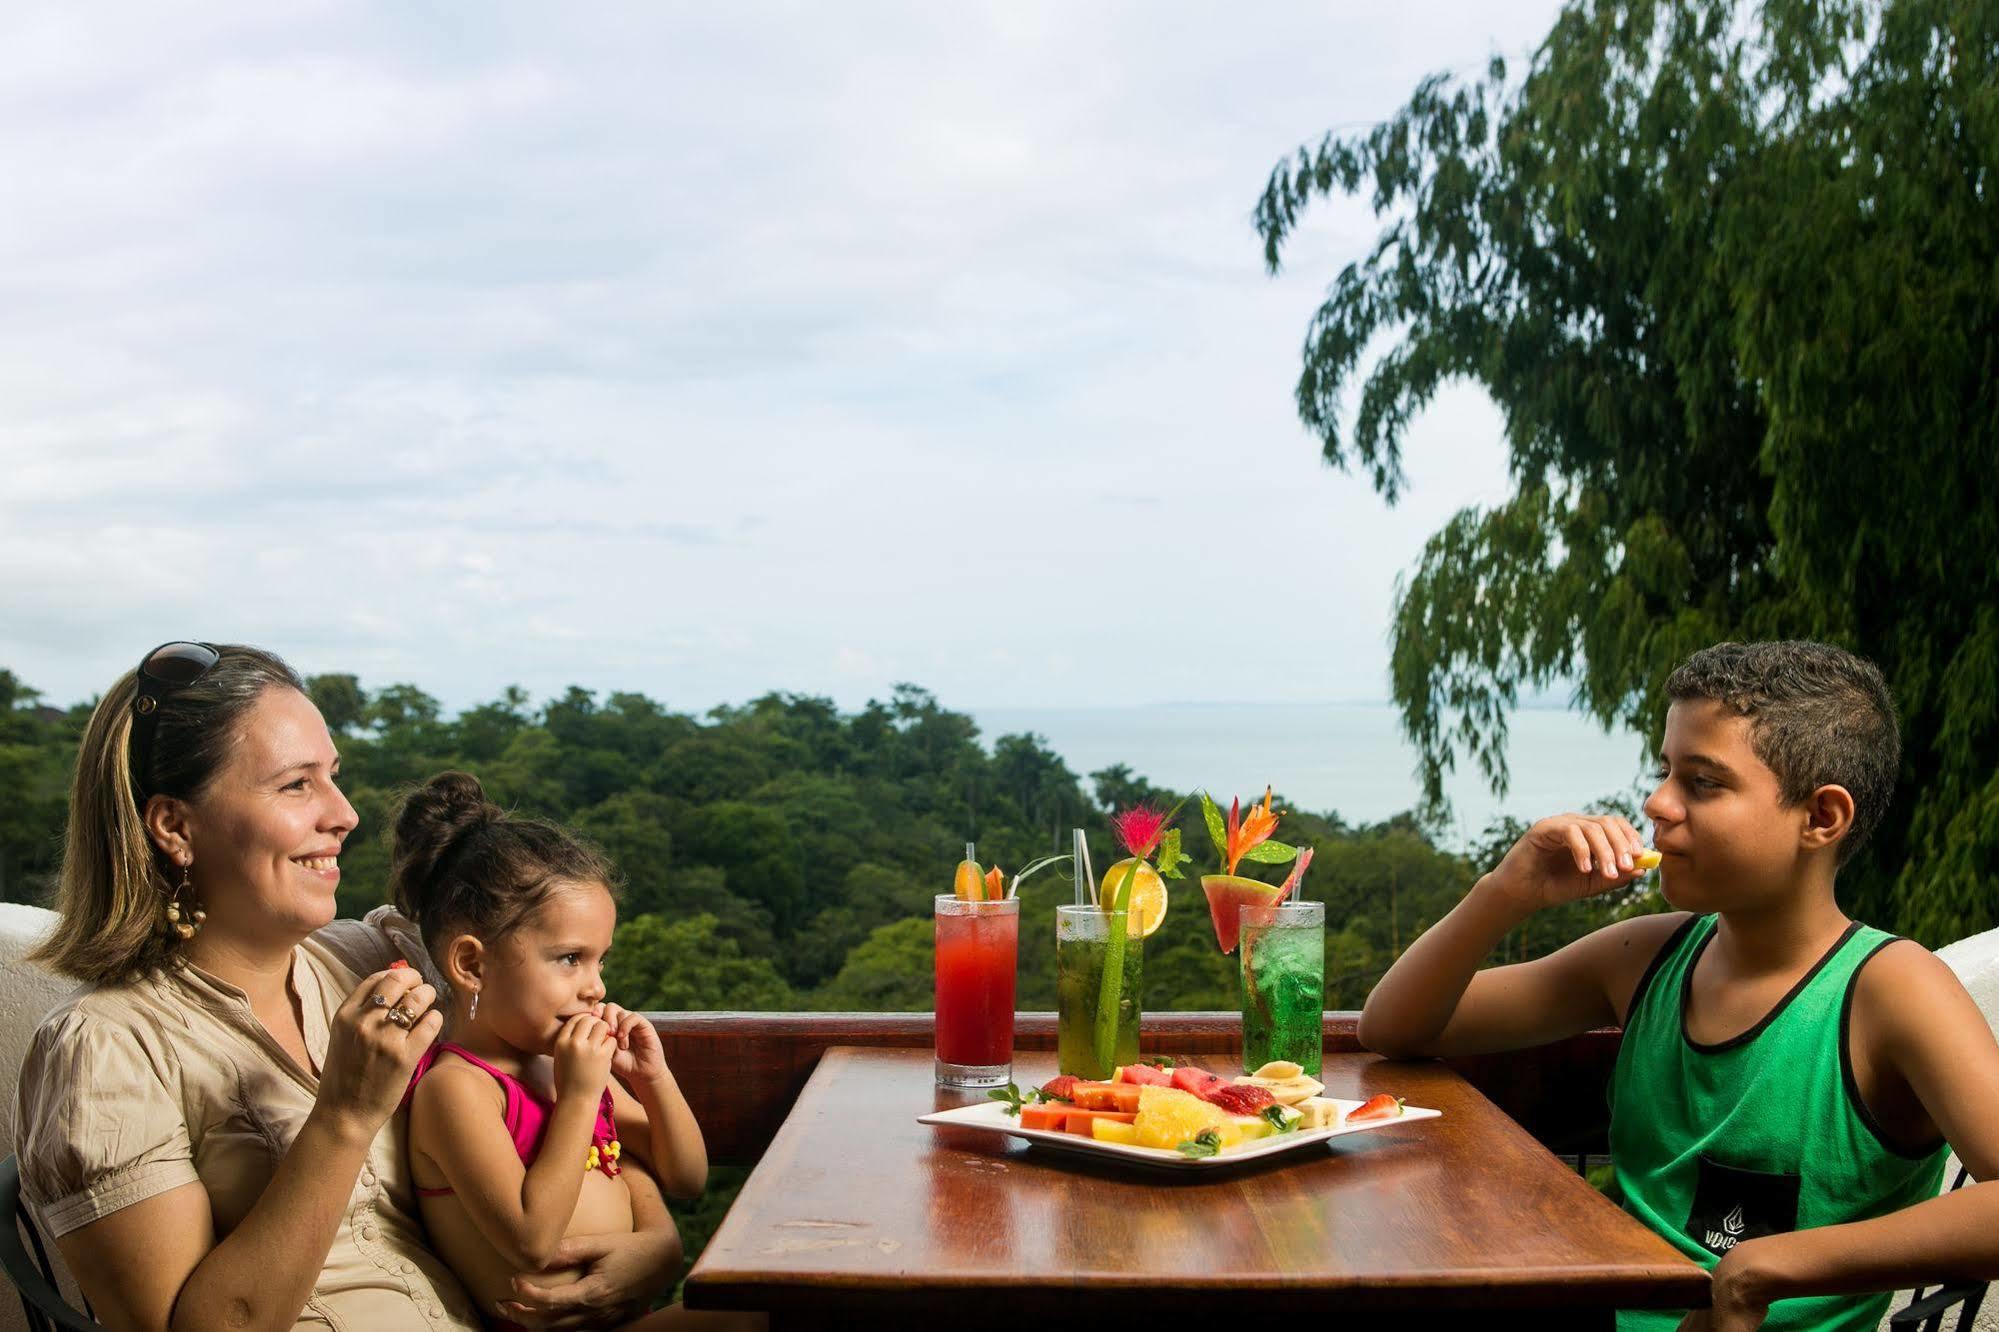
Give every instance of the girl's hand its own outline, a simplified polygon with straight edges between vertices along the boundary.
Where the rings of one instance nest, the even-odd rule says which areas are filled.
[[[397,967],[368,975],[339,1007],[332,1020],[316,1105],[348,1121],[357,1130],[372,1138],[397,1107],[406,1090],[415,1064],[436,1038],[443,1024],[443,1012],[433,1007],[437,992],[413,968]],[[389,1015],[400,1013],[414,1020],[406,1027]]]
[[[594,1013],[586,1012],[569,1019],[557,1036],[553,1051],[553,1079],[558,1100],[574,1096],[594,1099],[601,1094],[608,1080],[617,1044],[609,1026]]]
[[[641,1015],[609,1003],[598,1006],[598,1014],[612,1031],[618,1046],[612,1058],[611,1071],[629,1090],[649,1084],[666,1074],[667,1068],[660,1039],[652,1024]]]
[[[1527,831],[1488,876],[1491,885],[1507,898],[1532,911],[1620,888],[1636,878],[1635,856],[1644,849],[1643,839],[1623,817],[1564,814],[1540,820]]]

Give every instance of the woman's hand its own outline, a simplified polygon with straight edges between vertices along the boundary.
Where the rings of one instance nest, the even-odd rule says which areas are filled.
[[[499,1316],[534,1329],[569,1329],[615,1327],[638,1315],[672,1287],[681,1263],[682,1249],[676,1232],[669,1229],[568,1237],[556,1251],[551,1268],[587,1267],[583,1277],[571,1284],[551,1288],[536,1284],[534,1273],[513,1277],[514,1299],[497,1302]]]
[[[612,1058],[611,1071],[628,1089],[634,1092],[666,1075],[667,1069],[662,1046],[657,1032],[649,1021],[641,1015],[609,1003],[598,1006],[598,1014],[612,1031],[617,1041],[617,1049]]]
[[[1521,837],[1486,878],[1492,888],[1523,908],[1538,910],[1619,888],[1637,876],[1634,859],[1644,848],[1643,839],[1623,817],[1565,814],[1539,820]]]
[[[557,1036],[553,1051],[553,1079],[558,1100],[574,1096],[594,1100],[601,1095],[608,1081],[617,1044],[609,1024],[593,1013],[585,1012],[569,1019]]]
[[[443,1012],[433,1007],[437,992],[413,968],[395,967],[366,976],[335,1013],[331,1024],[316,1105],[371,1140],[401,1102],[417,1060],[436,1038],[443,1024]],[[413,1020],[406,1027],[391,1014],[402,1014]]]

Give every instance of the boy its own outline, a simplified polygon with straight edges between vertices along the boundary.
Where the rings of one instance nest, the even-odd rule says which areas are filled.
[[[1538,822],[1446,917],[1413,944],[1369,995],[1359,1028],[1362,1043],[1393,1058],[1489,1052],[1540,1044],[1604,1025],[1625,1027],[1611,1086],[1611,1148],[1626,1208],[1712,1273],[1712,1308],[1685,1315],[1624,1311],[1619,1329],[1875,1329],[1894,1291],[1921,1283],[1999,1278],[1999,1184],[1979,1183],[1936,1197],[1947,1140],[1977,1180],[1999,1180],[1999,1043],[1950,970],[1921,946],[1848,921],[1834,900],[1835,872],[1879,822],[1899,767],[1899,744],[1892,702],[1879,670],[1841,649],[1801,641],[1720,645],[1695,653],[1673,673],[1659,785],[1647,800],[1666,901],[1678,911],[1612,924],[1541,960],[1478,971],[1489,951],[1533,910],[1628,885],[1643,841],[1623,818],[1564,815]]]

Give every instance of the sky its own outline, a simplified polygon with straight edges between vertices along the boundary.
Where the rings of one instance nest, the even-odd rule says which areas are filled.
[[[1388,118],[1429,72],[1477,73],[1495,51],[1522,64],[1554,20],[1553,0],[1241,7],[1181,4],[328,4],[8,5],[0,21],[0,664],[62,704],[94,696],[153,643],[180,637],[260,643],[307,672],[354,671],[368,687],[411,680],[455,709],[517,684],[544,698],[570,685],[639,691],[688,712],[782,688],[858,705],[910,680],[965,709],[1383,699],[1394,583],[1450,514],[1508,492],[1499,416],[1477,388],[1446,390],[1408,432],[1408,493],[1391,509],[1362,478],[1327,468],[1291,403],[1303,335],[1326,286],[1378,230],[1363,201],[1319,204],[1271,277],[1250,214],[1272,165],[1302,143]]]

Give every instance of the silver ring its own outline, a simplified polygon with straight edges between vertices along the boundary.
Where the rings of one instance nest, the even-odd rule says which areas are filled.
[[[384,1014],[388,1021],[406,1030],[411,1030],[418,1017],[397,1005]]]
[[[376,993],[372,995],[372,1003],[378,1007],[387,1006],[389,1001],[386,995],[380,993]]]

